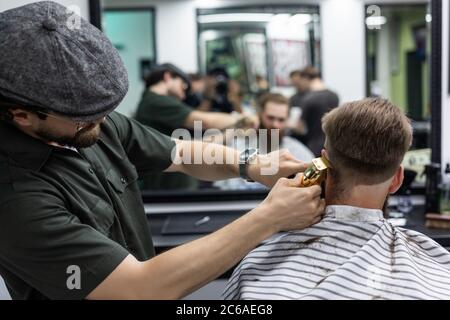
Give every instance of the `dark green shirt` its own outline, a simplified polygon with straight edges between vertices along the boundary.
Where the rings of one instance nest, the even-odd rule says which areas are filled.
[[[177,129],[185,127],[185,122],[189,115],[193,109],[172,97],[157,94],[149,90],[145,90],[136,114],[136,120],[145,125],[153,128],[166,135],[171,136],[173,132]],[[197,188],[198,182],[196,179],[181,173],[157,173],[145,177],[142,182],[143,189],[150,190],[193,190]]]
[[[171,165],[171,152],[175,144],[170,138],[125,117],[117,113],[112,113],[103,125],[99,141],[94,146],[77,151],[50,146],[23,133],[11,125],[0,121],[0,274],[4,279],[13,299],[83,299],[105,279],[123,260],[129,253],[141,261],[154,257],[154,248],[137,182],[138,176],[164,170]],[[76,274],[70,266],[79,267],[81,289],[70,289],[67,284],[69,277]]]
[[[193,110],[188,106],[179,101],[173,97],[161,95],[155,93],[149,90],[145,90],[137,110],[136,119],[140,122],[157,130],[166,135],[171,136],[174,130],[185,127],[185,122],[189,115]]]

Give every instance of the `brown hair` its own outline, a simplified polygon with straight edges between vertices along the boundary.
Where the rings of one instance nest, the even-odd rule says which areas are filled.
[[[330,172],[337,179],[347,177],[354,177],[358,183],[369,185],[381,183],[392,177],[400,165],[412,142],[412,128],[409,120],[400,109],[387,100],[379,98],[369,98],[363,100],[347,103],[325,115],[322,121],[322,127],[326,137],[325,145],[332,167]]]
[[[290,75],[290,79],[291,78],[295,76],[301,76],[301,70],[293,70],[292,72],[291,70],[289,77]]]
[[[271,102],[279,104],[283,104],[289,106],[289,99],[288,99],[284,96],[280,94],[274,93],[264,93],[258,100],[258,106],[260,111],[264,111],[265,107],[266,107],[267,103]]]
[[[305,78],[311,80],[319,78],[321,78],[321,74],[319,70],[314,67],[310,66],[308,66],[301,70],[300,71],[299,75],[301,76],[299,77]]]

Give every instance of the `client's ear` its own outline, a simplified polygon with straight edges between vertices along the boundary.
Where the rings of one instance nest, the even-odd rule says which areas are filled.
[[[398,189],[402,186],[404,178],[404,169],[401,165],[397,170],[389,188],[389,193],[392,194],[393,194],[398,191]]]

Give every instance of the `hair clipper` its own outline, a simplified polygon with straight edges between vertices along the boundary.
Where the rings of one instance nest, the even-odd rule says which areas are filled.
[[[300,185],[302,187],[310,187],[314,185],[321,185],[324,180],[325,180],[327,171],[330,166],[328,160],[323,157],[312,159],[312,164],[307,168],[303,175]]]

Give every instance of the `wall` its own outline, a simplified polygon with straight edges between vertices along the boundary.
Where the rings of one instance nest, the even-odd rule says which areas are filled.
[[[442,1],[443,11],[443,17],[442,21],[443,25],[443,30],[442,34],[443,38],[443,50],[442,73],[443,77],[442,84],[442,163],[445,168],[446,163],[450,163],[450,125],[449,127],[450,119],[450,105],[449,82],[449,56],[450,52],[449,47],[449,30],[450,26],[449,21],[450,17],[449,13],[450,7],[449,1]]]
[[[338,92],[342,102],[359,99],[365,97],[365,44],[364,3],[359,0],[329,0],[321,2],[322,40],[322,48],[323,76],[328,86]]]
[[[140,11],[120,12],[112,11],[104,14],[102,22],[104,31],[112,42],[118,49],[128,72],[129,86],[129,90],[117,110],[128,116],[133,116],[140,100],[145,87],[144,81],[142,79],[140,60],[145,59],[154,60],[153,51],[153,17],[151,11]],[[139,32],[134,31],[139,29]]]

